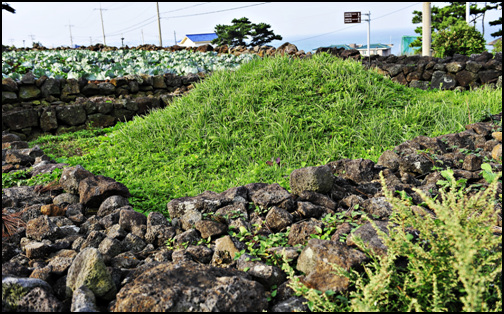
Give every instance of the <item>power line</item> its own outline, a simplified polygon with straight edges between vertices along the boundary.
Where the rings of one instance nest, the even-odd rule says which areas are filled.
[[[353,27],[360,26],[357,24],[353,24],[355,25],[348,26],[337,30],[322,34],[294,41],[292,42],[298,42],[314,38],[330,34],[345,30]],[[389,15],[406,9],[419,4],[422,2],[418,2],[403,8],[386,14],[378,17],[373,20],[376,20]]]
[[[178,9],[164,12],[161,12],[161,14],[168,13],[170,13],[186,9],[194,7],[199,6],[210,3],[212,2],[204,2],[206,3],[198,4],[194,5]]]
[[[107,35],[110,36],[115,36],[121,33],[125,33],[137,30],[142,28],[143,27],[151,24],[154,23],[157,18],[157,16],[152,16],[140,22],[127,27],[114,33]],[[212,2],[205,2],[207,3],[198,4],[174,10],[164,12],[160,12],[160,14],[164,14],[178,11],[183,10],[194,7],[199,6],[210,3]],[[148,23],[144,24],[141,24],[150,20],[153,20]],[[136,28],[137,25],[141,25],[137,27]]]
[[[194,16],[203,15],[221,12],[234,10],[249,7],[261,5],[266,4],[272,3],[270,2],[265,2],[261,3],[252,5],[238,7],[227,9],[215,11],[210,12],[193,14],[188,15],[172,16],[166,17],[163,19],[172,18],[189,17]]]

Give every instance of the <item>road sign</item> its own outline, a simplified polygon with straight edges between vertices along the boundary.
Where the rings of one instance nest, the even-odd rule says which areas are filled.
[[[345,24],[352,23],[361,23],[361,12],[344,12],[344,22]]]

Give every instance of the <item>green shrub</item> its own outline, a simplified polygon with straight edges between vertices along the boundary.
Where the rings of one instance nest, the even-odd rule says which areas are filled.
[[[502,38],[498,40],[497,40],[495,44],[493,46],[493,52],[494,54],[498,52],[502,52]]]
[[[446,29],[444,29],[432,34],[432,47],[434,51],[434,56],[437,57],[453,56],[455,54],[469,55],[472,54],[478,54],[486,51],[486,42],[482,34],[474,27],[469,25],[464,21],[459,21]]]
[[[337,274],[349,277],[353,291],[340,295],[326,295],[304,286],[294,277],[294,273],[288,264],[283,264],[292,279],[290,286],[309,300],[308,305],[311,310],[330,311],[352,310],[357,311],[502,311],[502,236],[494,234],[492,228],[496,223],[497,214],[494,208],[498,180],[503,173],[498,174],[487,189],[471,196],[468,195],[469,190],[460,188],[460,183],[455,180],[452,172],[447,171],[443,173],[449,184],[440,190],[440,196],[437,201],[428,197],[420,190],[414,189],[437,216],[421,215],[413,211],[408,200],[395,198],[392,192],[387,190],[384,178],[380,175],[385,196],[395,209],[390,219],[389,236],[384,233],[371,221],[379,236],[388,248],[387,256],[375,256],[366,248],[361,239],[356,239],[357,246],[369,255],[372,261],[364,266],[365,274],[360,274],[353,270],[348,272],[333,264]],[[411,231],[416,230],[419,234],[416,240]]]

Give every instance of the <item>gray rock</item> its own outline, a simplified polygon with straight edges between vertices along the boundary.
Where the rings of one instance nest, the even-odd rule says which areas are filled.
[[[286,280],[287,278],[286,274],[277,266],[267,265],[260,261],[253,261],[254,257],[248,254],[244,254],[240,256],[237,262],[237,269],[243,271],[247,272],[253,279],[261,283],[265,288],[269,290],[274,285],[278,286]]]
[[[96,298],[93,292],[87,287],[84,285],[75,290],[72,296],[71,312],[99,312],[96,303]]]
[[[277,232],[282,231],[294,221],[293,216],[287,211],[275,206],[273,206],[268,212],[266,219],[266,224],[273,232]]]
[[[102,257],[97,248],[89,248],[82,250],[76,257],[68,271],[66,284],[67,288],[66,293],[68,297],[72,296],[73,292],[74,291],[83,285],[90,289],[95,296],[108,300],[112,300],[116,293],[116,287],[112,280],[111,276],[105,265]]]
[[[17,312],[62,312],[64,309],[64,305],[61,301],[57,299],[51,291],[53,289],[46,289],[39,287],[35,287],[19,301]]]
[[[333,183],[334,177],[329,167],[325,166],[320,166],[318,167],[309,167],[305,168],[297,169],[292,172],[290,176],[290,186],[292,193],[297,195],[301,194],[305,190],[312,191],[323,194],[328,193],[331,189]]]
[[[346,242],[348,246],[356,246],[354,238],[355,236],[359,236],[363,241],[366,247],[376,254],[383,256],[387,254],[387,248],[379,237],[372,224],[368,222],[363,225],[359,227],[352,233],[348,236]],[[388,224],[388,221],[373,221],[380,230],[388,235],[389,233],[387,228]]]
[[[97,216],[102,217],[112,213],[116,210],[124,206],[130,205],[129,204],[129,202],[127,198],[119,195],[112,195],[104,200],[100,206],[97,213]]]
[[[195,311],[227,311],[237,312],[260,311],[268,309],[263,286],[255,281],[250,280],[246,274],[235,270],[218,268],[190,263],[175,264],[169,263],[163,263],[139,275],[133,282],[126,285],[119,291],[113,311],[127,311],[131,312],[148,311],[176,311],[180,312]]]
[[[325,240],[311,239],[301,253],[298,259],[296,268],[306,274],[303,282],[318,290],[325,292],[330,289],[336,292],[341,291],[345,291],[348,287],[349,282],[347,277],[335,275],[331,264],[336,264],[348,271],[351,267],[357,267],[366,260],[365,254],[357,250],[348,247],[340,242],[336,242]]]
[[[78,194],[79,183],[84,179],[88,177],[94,175],[82,167],[83,166],[78,165],[73,167],[68,167],[63,170],[59,183],[67,192],[74,194]]]

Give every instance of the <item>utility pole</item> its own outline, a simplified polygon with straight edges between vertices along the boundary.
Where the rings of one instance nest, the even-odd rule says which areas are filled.
[[[70,25],[66,25],[69,26],[70,37],[71,45],[70,47],[73,48],[73,41],[72,37],[71,28],[73,25],[72,25],[68,24]],[[69,22],[70,24],[70,21]]]
[[[159,35],[159,42],[160,42],[159,46],[162,47],[162,41],[161,28],[160,21],[159,8],[159,4],[160,3],[156,2],[157,8],[158,23]]]
[[[144,38],[143,29],[141,30],[142,38],[142,45],[144,45]]]
[[[363,20],[368,22],[367,42],[367,54],[370,59],[370,19],[370,10],[369,13],[363,13],[363,15],[367,15],[368,17],[368,19]]]
[[[175,41],[174,45],[177,45],[176,34],[175,29],[174,32],[174,41]]]
[[[101,4],[100,2],[100,7],[99,9],[95,8],[94,10],[100,10],[100,15],[101,19],[102,29],[104,45],[106,46],[106,41],[105,37],[104,26],[102,12],[103,10],[107,10],[108,9],[103,9],[101,8]]]
[[[25,44],[25,40],[23,38],[23,48],[26,48]]]
[[[422,23],[422,56],[431,56],[431,51],[430,53],[431,47],[431,13],[430,2],[423,2]]]
[[[469,24],[470,22],[470,8],[471,2],[466,2],[466,23]]]
[[[92,37],[91,36],[89,37],[90,41],[90,46],[92,46]]]
[[[32,41],[32,47],[34,43],[34,40],[35,36],[31,34],[27,36],[31,37]]]

